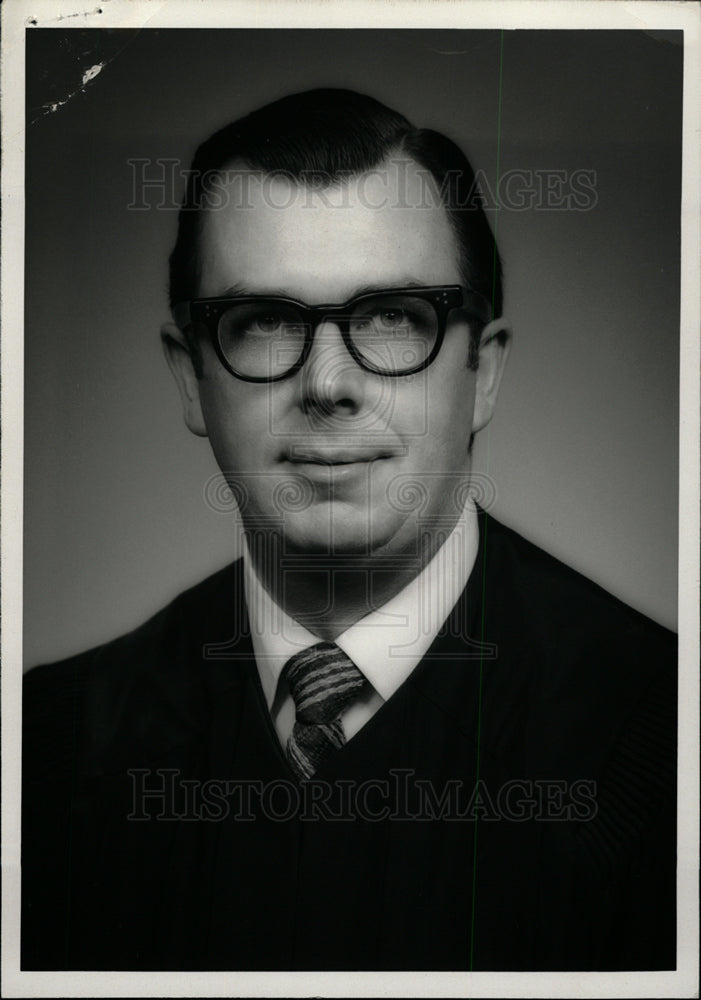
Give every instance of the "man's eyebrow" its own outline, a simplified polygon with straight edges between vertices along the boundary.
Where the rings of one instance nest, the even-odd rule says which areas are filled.
[[[237,283],[226,287],[217,297],[229,297],[233,298],[251,296],[255,297],[266,296],[273,296],[291,298],[296,298],[288,290],[281,288],[266,287],[262,288],[254,289],[249,288],[242,284]]]
[[[218,297],[226,298],[249,297],[280,297],[300,301],[298,294],[289,289],[273,287],[250,288],[240,283],[236,283],[226,287]],[[342,301],[348,301],[363,295],[383,291],[390,288],[426,287],[426,282],[421,282],[414,278],[408,278],[388,283],[369,283],[354,287]]]
[[[413,278],[403,278],[405,279],[395,281],[391,283],[371,283],[355,287],[348,298],[355,298],[362,295],[380,291],[391,288],[427,287],[427,283],[419,281]]]

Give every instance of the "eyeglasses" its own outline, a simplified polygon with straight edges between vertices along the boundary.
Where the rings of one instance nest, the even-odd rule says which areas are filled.
[[[449,314],[454,309],[460,309],[470,318],[486,323],[492,317],[489,305],[481,295],[459,285],[383,289],[360,295],[342,304],[323,304],[311,306],[293,299],[279,296],[245,296],[196,299],[176,305],[172,311],[178,327],[208,334],[222,364],[234,376],[247,382],[274,382],[290,377],[302,367],[310,354],[316,330],[323,322],[332,322],[338,327],[347,350],[358,365],[366,371],[392,377],[414,374],[428,367],[439,353],[444,337]]]

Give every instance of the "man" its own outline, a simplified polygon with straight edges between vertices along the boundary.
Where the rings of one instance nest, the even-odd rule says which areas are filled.
[[[512,332],[502,316],[500,257],[475,193],[473,171],[456,145],[365,96],[322,89],[277,101],[215,134],[196,153],[171,264],[172,313],[161,334],[191,432],[207,437],[237,502],[246,538],[244,558],[187,592],[135,632],[91,652],[28,674],[25,695],[22,967],[114,969],[656,969],[675,965],[675,638],[497,522],[472,501],[471,442],[493,413]]]

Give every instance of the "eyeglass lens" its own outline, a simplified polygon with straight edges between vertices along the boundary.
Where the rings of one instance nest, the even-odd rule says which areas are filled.
[[[438,318],[433,305],[420,298],[405,294],[391,294],[365,298],[342,315],[356,353],[372,368],[388,374],[400,374],[413,369],[425,362],[434,347],[438,332]],[[244,376],[265,378],[281,376],[298,362],[306,342],[309,321],[303,310],[278,300],[262,298],[230,306],[219,320],[218,336],[222,351],[230,366]],[[323,327],[315,332],[315,339],[325,336]]]

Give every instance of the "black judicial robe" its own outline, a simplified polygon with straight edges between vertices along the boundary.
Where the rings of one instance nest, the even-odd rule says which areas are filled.
[[[676,638],[481,511],[479,552],[468,587],[423,661],[369,722],[302,787],[294,782],[265,706],[247,628],[240,561],[186,592],[136,631],[94,650],[27,673],[24,694],[21,966],[26,969],[241,970],[581,970],[666,969],[675,967]]]

